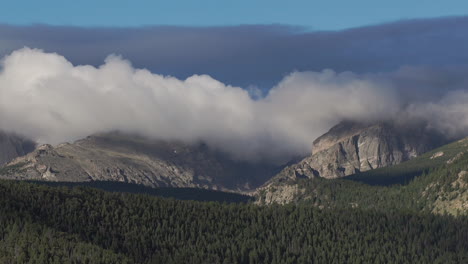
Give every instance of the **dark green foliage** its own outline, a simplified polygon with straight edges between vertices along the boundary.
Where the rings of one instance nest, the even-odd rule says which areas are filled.
[[[140,194],[112,193],[85,187],[52,187],[24,182],[0,181],[0,244],[0,261],[23,263],[43,263],[43,254],[48,258],[48,263],[60,262],[68,257],[76,263],[86,263],[85,258],[90,259],[89,263],[125,263],[124,255],[132,263],[468,263],[468,222],[466,217],[437,216],[412,212],[351,209],[320,210],[307,205],[267,206],[262,207],[250,204],[184,201],[149,196]]]
[[[29,181],[34,183],[57,187],[57,186],[76,187],[80,186],[96,188],[113,192],[123,192],[141,194],[145,194],[169,198],[173,198],[181,200],[207,201],[211,201],[233,203],[246,203],[253,200],[252,196],[243,195],[235,193],[231,193],[212,190],[192,188],[172,188],[168,187],[162,188],[153,188],[142,185],[121,182],[103,181],[79,182],[59,182],[37,181]]]
[[[34,224],[26,220],[3,215],[0,219],[1,236],[0,245],[0,263],[55,263],[59,264],[66,263],[131,263],[128,258],[121,254],[117,254],[111,250],[107,250],[95,245],[81,241],[77,235],[70,235],[42,225]]]

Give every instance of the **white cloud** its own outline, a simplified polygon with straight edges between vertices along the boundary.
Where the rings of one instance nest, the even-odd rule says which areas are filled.
[[[331,70],[320,72],[298,72],[288,75],[263,98],[254,100],[245,89],[226,85],[206,75],[195,75],[183,80],[152,73],[144,69],[134,69],[129,62],[117,56],[109,56],[103,65],[97,68],[89,65],[74,66],[62,56],[35,49],[23,48],[3,58],[0,76],[0,128],[17,132],[44,143],[57,143],[79,139],[93,133],[114,130],[137,133],[160,139],[174,139],[190,142],[201,140],[214,147],[240,158],[250,159],[254,158],[285,159],[310,152],[311,142],[342,119],[366,120],[392,116],[400,110],[399,100],[390,85],[351,73],[336,73]],[[465,109],[462,102],[459,109],[466,120]]]

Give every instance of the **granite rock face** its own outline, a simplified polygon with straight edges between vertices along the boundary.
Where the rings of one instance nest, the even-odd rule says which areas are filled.
[[[27,139],[17,135],[0,131],[0,166],[20,156],[26,155],[28,153],[34,150],[36,145],[33,141]]]
[[[202,143],[189,145],[178,142],[171,142],[145,139],[140,137],[126,135],[119,133],[105,133],[91,136],[73,143],[66,143],[54,147],[50,145],[42,145],[33,152],[9,163],[3,169],[4,173],[0,178],[77,182],[86,181],[116,181],[141,184],[152,187],[192,187],[231,191],[243,191],[252,189],[262,184],[279,171],[268,164],[254,164],[232,160],[228,156],[210,149]]]
[[[423,124],[404,125],[392,122],[379,122],[374,124],[350,122],[341,122],[313,142],[312,154],[299,162],[288,166],[262,186],[256,190],[256,197],[263,197],[256,202],[268,204],[274,203],[283,204],[291,202],[305,190],[294,181],[299,178],[309,178],[320,177],[329,179],[340,178],[357,173],[388,166],[395,165],[413,158],[442,145],[447,142],[445,137],[429,129]]]
[[[429,130],[422,126],[404,126],[391,122],[381,122],[374,124],[350,122],[342,122],[332,128],[325,134],[313,141],[312,154],[298,163],[284,169],[280,174],[284,177],[304,177],[311,178],[315,177],[332,178],[338,178],[373,169],[394,165],[406,161],[445,143],[444,137],[437,133]]]

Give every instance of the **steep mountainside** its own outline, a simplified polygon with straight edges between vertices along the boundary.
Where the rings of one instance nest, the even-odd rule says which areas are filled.
[[[234,161],[225,155],[210,149],[204,144],[187,145],[179,142],[169,142],[150,140],[134,136],[129,136],[118,133],[109,133],[105,134],[94,135],[71,144],[67,143],[53,147],[49,145],[40,146],[33,152],[10,163],[0,171],[1,178],[76,182],[85,181],[115,181],[142,184],[153,187],[195,187],[222,190],[247,190],[259,186],[278,171],[270,165],[260,164],[251,164],[247,162]]]
[[[0,131],[0,166],[12,160],[17,157],[22,156],[34,150],[35,146],[34,142],[17,135],[13,134],[7,133]]]
[[[409,161],[394,166],[372,170],[341,179],[305,178],[285,178],[277,177],[257,191],[257,203],[264,204],[307,203],[322,208],[328,208],[344,207],[392,210],[401,208],[434,213],[447,213],[455,215],[468,215],[468,138],[466,138],[433,150]],[[387,186],[398,182],[403,184]]]
[[[351,122],[341,122],[313,142],[312,154],[301,161],[284,169],[277,177],[282,178],[296,177],[303,178],[321,177],[326,178],[338,178],[378,168],[394,165],[410,159],[441,145],[444,143],[443,136],[425,129],[424,126],[416,126],[412,127],[404,126],[400,126],[394,123],[386,122],[382,122],[375,124],[363,124]]]

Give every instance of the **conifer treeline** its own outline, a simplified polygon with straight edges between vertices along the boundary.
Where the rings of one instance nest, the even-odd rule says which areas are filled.
[[[112,193],[90,188],[78,187],[72,188],[43,186],[24,182],[0,181],[0,262],[5,263],[227,263],[468,263],[468,222],[466,217],[437,216],[413,212],[348,209],[321,210],[308,205],[258,206],[251,204],[225,204],[214,202],[198,202],[159,198],[140,194]]]

